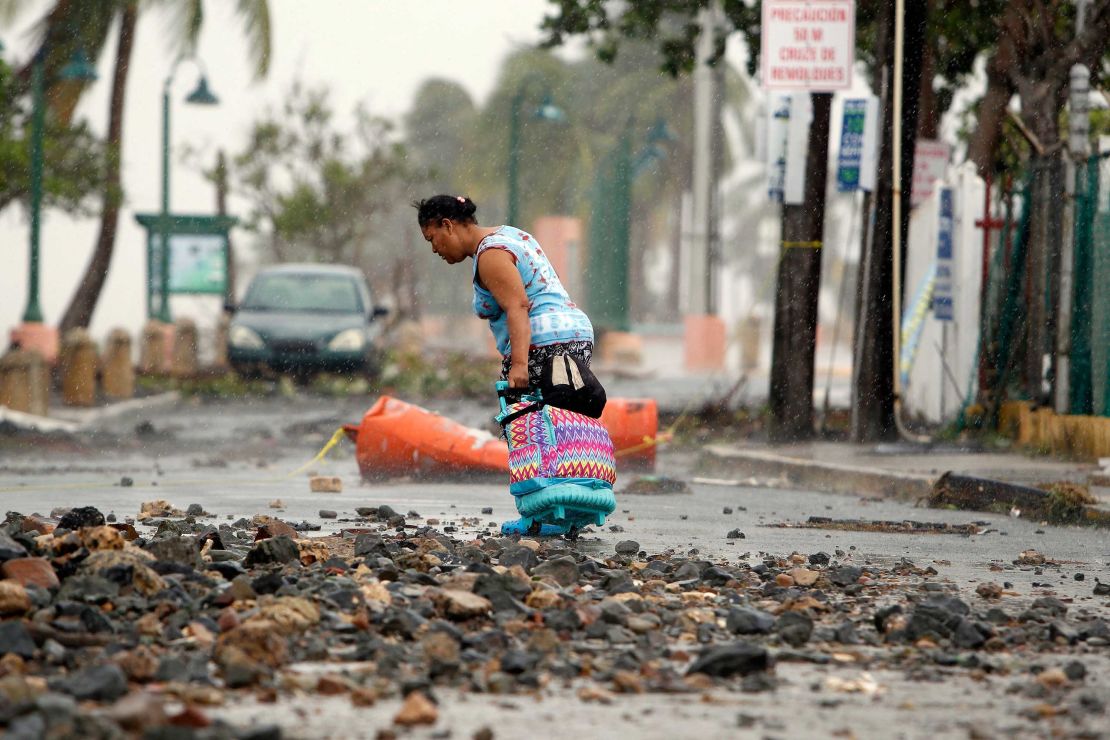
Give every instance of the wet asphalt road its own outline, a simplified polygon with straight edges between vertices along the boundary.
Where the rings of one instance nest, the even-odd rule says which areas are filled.
[[[0,438],[0,490],[6,510],[47,514],[54,508],[88,504],[122,518],[137,515],[141,502],[161,497],[182,509],[195,502],[221,519],[264,513],[322,525],[322,534],[350,526],[357,507],[385,504],[457,527],[461,518],[479,518],[485,526],[516,516],[506,484],[496,476],[479,479],[361,481],[352,445],[346,441],[310,469],[291,478],[286,475],[310,460],[341,423],[357,423],[370,404],[367,400],[302,396],[222,402],[183,402],[176,408],[109,421],[93,432],[73,437]],[[922,565],[930,564],[969,592],[981,579],[1002,580],[1003,574],[986,572],[992,563],[1001,566],[1017,592],[1039,595],[1040,584],[1050,583],[1059,594],[1084,599],[1095,576],[1110,581],[1110,532],[1085,528],[1047,526],[999,515],[918,508],[905,503],[758,486],[689,484],[690,494],[622,495],[620,490],[644,471],[621,471],[618,483],[618,508],[605,527],[581,538],[582,549],[608,555],[619,540],[633,539],[649,552],[697,550],[705,558],[758,558],[761,551],[777,554],[844,551],[850,559],[888,561],[904,557]],[[811,515],[843,519],[980,523],[983,534],[973,536],[833,531],[771,526],[802,523]],[[662,450],[654,473],[687,481],[699,475],[697,449]],[[490,412],[475,402],[431,401],[426,406],[472,426],[484,426]],[[1029,547],[1065,564],[1058,573],[1015,569],[1010,563]],[[310,493],[306,478],[309,473],[342,477],[345,487],[341,494]],[[338,511],[338,520],[320,520],[321,508]],[[727,539],[726,534],[737,528],[745,539]],[[283,503],[280,512],[269,507],[277,499]],[[119,485],[125,476],[134,483],[127,488]],[[479,513],[492,506],[493,516]]]

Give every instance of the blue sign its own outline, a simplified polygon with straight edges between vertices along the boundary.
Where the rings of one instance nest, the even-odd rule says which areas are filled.
[[[837,174],[837,188],[839,192],[853,192],[859,188],[861,165],[863,154],[867,103],[867,99],[849,99],[844,101],[841,137],[838,159]]]
[[[954,255],[953,188],[943,186],[938,192],[937,251],[936,279],[933,295],[933,308],[935,318],[940,321],[952,321],[954,317],[953,297]]]

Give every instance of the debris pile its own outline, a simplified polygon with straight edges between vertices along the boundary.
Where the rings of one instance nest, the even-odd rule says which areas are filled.
[[[475,694],[536,693],[554,685],[571,690],[582,701],[607,703],[621,693],[730,691],[761,692],[777,688],[776,664],[799,661],[819,665],[850,663],[861,671],[853,678],[829,676],[825,690],[878,697],[884,691],[872,672],[879,668],[1016,677],[1031,718],[1103,712],[1099,698],[1083,690],[1087,668],[1071,652],[1110,646],[1110,623],[1046,596],[1025,605],[991,582],[966,601],[933,569],[904,560],[878,565],[849,552],[744,555],[740,561],[703,560],[696,551],[648,553],[635,540],[622,540],[606,555],[590,549],[592,543],[450,534],[386,506],[359,508],[360,525],[327,537],[303,538],[296,527],[269,515],[223,523],[155,501],[138,514],[142,533],[130,522],[113,523],[89,506],[53,518],[9,513],[0,530],[0,725],[15,737],[110,737],[186,727],[197,737],[280,737],[280,728],[237,730],[209,716],[209,708],[246,696],[272,702],[293,691],[348,697],[355,708],[387,698],[405,698],[394,722],[401,727],[437,723],[436,689],[453,687]],[[326,664],[327,672],[308,675],[291,668],[304,663]],[[1016,566],[1046,562],[1026,552]]]

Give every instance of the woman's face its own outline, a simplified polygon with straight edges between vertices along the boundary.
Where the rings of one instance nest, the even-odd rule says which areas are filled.
[[[442,219],[437,223],[431,223],[421,228],[423,236],[431,245],[433,252],[450,264],[456,264],[463,261],[468,255],[463,246],[460,239],[459,225],[449,219]]]

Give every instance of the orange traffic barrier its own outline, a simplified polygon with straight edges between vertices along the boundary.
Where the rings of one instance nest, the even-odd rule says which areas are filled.
[[[609,398],[600,420],[609,432],[619,464],[632,464],[638,466],[654,467],[656,458],[656,449],[658,445],[658,412],[656,402],[652,399]]]
[[[356,455],[363,478],[402,475],[418,472],[429,474],[465,471],[508,472],[508,455],[506,443],[486,432],[468,427],[414,405],[389,396],[381,396],[366,413],[358,427],[346,426],[345,430],[356,443]]]
[[[416,473],[432,475],[466,472],[508,472],[508,454],[506,442],[484,431],[465,426],[413,404],[388,396],[381,396],[365,414],[359,425],[344,425],[344,432],[356,445],[356,457],[363,478],[389,477]],[[654,465],[657,443],[657,410],[655,402],[649,399],[616,399],[610,398],[601,419],[611,435],[619,464]]]

